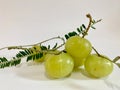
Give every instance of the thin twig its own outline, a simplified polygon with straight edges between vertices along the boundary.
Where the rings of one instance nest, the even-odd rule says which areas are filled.
[[[7,49],[9,50],[14,49],[24,49],[22,50],[28,49],[23,47],[26,47],[33,46],[44,43],[45,42],[55,39],[61,39],[63,42],[64,43],[66,42],[63,40],[64,39],[59,36],[58,37],[54,37],[43,41],[35,44],[23,45],[15,46],[11,46],[0,48],[0,50]]]
[[[92,48],[96,53],[98,56],[101,56],[97,50],[92,46]]]
[[[114,58],[113,61],[115,64],[119,59],[120,61],[120,56],[118,56]]]
[[[87,34],[87,33],[89,30],[91,26],[92,20],[92,18],[90,14],[87,14],[86,17],[89,18],[89,23],[87,28],[86,29],[85,34],[81,37],[84,38]]]

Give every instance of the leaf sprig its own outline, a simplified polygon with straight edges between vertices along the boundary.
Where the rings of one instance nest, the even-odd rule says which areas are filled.
[[[89,20],[89,25],[87,26],[84,24],[83,24],[76,29],[76,31],[69,32],[68,34],[65,34],[65,38],[68,39],[73,36],[77,35],[81,35],[81,33],[83,38],[86,34],[87,35],[88,30],[91,28],[92,29],[97,29],[93,26],[96,24],[102,20],[103,19],[95,20],[93,19],[92,21],[92,19],[90,15],[90,14],[85,15],[88,17],[90,21]]]
[[[8,50],[15,49],[23,49],[21,50],[17,53],[15,57],[14,57],[10,60],[8,60],[8,59],[4,57],[0,57],[0,68],[10,67],[11,66],[15,66],[23,62],[21,62],[22,58],[23,58],[27,57],[26,62],[31,61],[29,60],[34,60],[39,59],[43,57],[43,54],[52,53],[48,51],[52,51],[56,50],[61,47],[65,44],[65,42],[63,38],[58,36],[59,37],[54,37],[41,42],[36,44],[30,45],[16,46],[12,46],[1,48],[0,50],[6,49],[7,47]],[[50,40],[54,40],[52,39],[59,39],[63,41],[63,43],[59,45],[58,44],[57,42],[52,48],[50,45],[46,46],[42,45],[41,44]],[[39,49],[41,50],[37,50],[36,47],[33,46],[37,46],[36,45],[41,48]],[[32,46],[31,48],[27,48],[25,47],[30,47],[28,46]]]
[[[21,63],[21,59],[19,58],[14,58],[10,60],[6,59],[8,58],[2,57],[4,58],[0,58],[0,68],[10,67],[11,66],[15,66]]]

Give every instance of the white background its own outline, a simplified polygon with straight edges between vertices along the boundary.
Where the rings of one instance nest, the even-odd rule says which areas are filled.
[[[85,15],[88,13],[90,13],[94,19],[102,19],[102,21],[96,25],[95,24],[96,30],[91,30],[86,38],[90,40],[94,47],[96,47],[99,52],[104,54],[108,56],[112,59],[117,56],[120,55],[120,40],[119,42],[120,36],[120,1],[118,0],[0,0],[0,48],[7,46],[16,45],[33,44],[52,37],[59,36],[64,36],[64,34],[69,33],[67,32],[73,31],[83,23],[88,24],[88,20]],[[27,67],[25,66],[15,69],[17,68],[12,68],[0,70],[0,90],[51,90],[62,90],[60,89],[69,90],[118,90],[120,89],[120,85],[117,83],[120,83],[120,71],[116,66],[114,70],[114,71],[111,75],[107,80],[97,79],[99,80],[90,79],[80,73],[75,73],[70,77],[68,79],[58,80],[49,80],[44,74],[44,69],[41,64],[41,66],[34,65],[36,66],[31,66]],[[4,55],[8,56],[12,54],[9,53],[7,54],[2,51],[0,51],[0,56]]]

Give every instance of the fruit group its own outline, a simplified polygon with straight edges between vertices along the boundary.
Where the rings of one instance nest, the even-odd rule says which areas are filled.
[[[8,50],[15,49],[20,49],[20,50],[13,58],[9,60],[5,57],[0,57],[0,68],[3,68],[11,66],[15,66],[21,63],[22,62],[22,58],[25,58],[26,56],[26,62],[30,61],[31,60],[38,63],[44,62],[45,69],[46,75],[50,78],[63,78],[71,74],[74,68],[74,71],[82,71],[83,69],[86,70],[89,75],[99,78],[107,76],[112,73],[113,69],[113,63],[117,65],[120,69],[120,64],[118,61],[120,58],[120,56],[118,56],[112,60],[109,59],[103,55],[102,55],[91,45],[90,41],[85,38],[86,35],[88,35],[88,31],[91,29],[96,29],[93,25],[101,21],[101,19],[99,20],[94,20],[89,13],[85,16],[89,19],[89,22],[87,26],[83,24],[76,29],[78,30],[70,32],[64,35],[64,37],[56,36],[58,37],[53,37],[35,44],[29,45],[16,46],[12,46],[0,48],[0,50],[6,49],[7,48]],[[92,49],[94,50],[96,54],[93,54],[91,53]],[[53,44],[50,44],[51,42],[51,40]],[[52,40],[56,40],[54,41],[52,41]],[[64,46],[63,48],[61,47]],[[82,66],[84,67],[79,67]],[[60,43],[59,41],[60,39]],[[31,45],[31,49],[30,47]],[[49,43],[46,43],[47,42]]]
[[[46,74],[51,78],[61,78],[65,77],[71,73],[73,69],[74,65],[74,62],[71,56],[66,53],[62,53],[58,55],[56,55],[52,54],[47,57],[47,60],[45,60],[45,66]]]
[[[82,63],[84,62],[82,60],[86,58],[91,52],[92,50],[92,46],[90,42],[86,39],[84,38],[79,37],[81,36],[73,36],[71,37],[67,40],[65,45],[65,49],[67,52],[68,53],[75,59],[75,67],[77,67],[83,65]]]
[[[113,63],[109,60],[107,58],[99,56],[96,54],[91,54],[93,55],[89,55],[87,59],[86,58],[84,65],[85,63],[85,70],[91,75],[98,78],[104,77],[109,75],[113,70]]]

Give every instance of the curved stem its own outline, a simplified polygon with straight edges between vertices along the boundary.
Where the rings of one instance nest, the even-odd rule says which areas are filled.
[[[107,59],[112,62],[112,60],[111,60],[106,57],[102,55],[93,47],[92,48],[96,53],[98,56],[103,58]]]
[[[86,29],[85,34],[81,37],[84,38],[86,36],[91,26],[92,22],[92,18],[90,14],[87,14],[86,17],[89,18],[89,23],[87,28]]]

